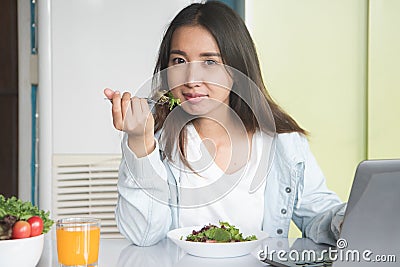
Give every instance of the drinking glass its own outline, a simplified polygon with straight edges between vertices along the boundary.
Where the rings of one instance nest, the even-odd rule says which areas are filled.
[[[72,218],[67,218],[59,219],[56,223],[57,249],[58,257],[58,262],[60,267],[75,266],[97,266],[98,261],[98,257],[100,237],[100,219],[92,218],[70,217]]]

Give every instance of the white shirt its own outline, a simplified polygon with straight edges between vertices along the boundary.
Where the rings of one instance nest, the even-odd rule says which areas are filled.
[[[257,190],[251,193],[249,191],[251,182],[252,182],[261,157],[264,135],[262,132],[258,131],[253,135],[251,153],[249,160],[246,165],[236,172],[232,174],[225,174],[217,165],[209,154],[196,130],[192,124],[187,125],[188,140],[192,141],[187,146],[187,159],[192,162],[191,166],[198,166],[195,173],[186,167],[181,166],[180,185],[181,190],[179,220],[180,227],[201,226],[211,223],[217,225],[219,221],[226,221],[240,229],[244,233],[251,233],[262,228],[264,209],[264,186],[259,186]],[[241,151],[233,151],[233,153],[241,153]],[[263,183],[265,185],[265,179]]]

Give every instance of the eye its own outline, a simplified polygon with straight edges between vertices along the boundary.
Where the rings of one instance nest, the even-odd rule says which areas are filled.
[[[182,58],[178,58],[180,57],[176,58],[173,58],[172,61],[173,64],[181,64],[185,63],[185,60]]]
[[[204,64],[205,62],[205,64],[211,66],[212,65],[219,64],[214,60],[208,59],[210,60],[205,60]]]

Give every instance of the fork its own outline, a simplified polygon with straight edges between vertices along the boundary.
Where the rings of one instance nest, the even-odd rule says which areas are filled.
[[[165,95],[166,91],[158,91],[151,97],[145,97],[141,99],[146,99],[148,104],[151,105],[157,104],[158,105],[163,105],[169,102],[170,98],[169,97]],[[113,102],[112,99],[105,98],[103,99],[108,100],[112,103]]]

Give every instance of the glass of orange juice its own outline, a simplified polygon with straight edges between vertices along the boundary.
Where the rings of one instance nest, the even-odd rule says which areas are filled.
[[[57,248],[59,267],[69,266],[97,266],[98,262],[98,258],[100,237],[100,219],[92,218],[84,218],[73,217],[69,218],[59,219],[56,223]]]

